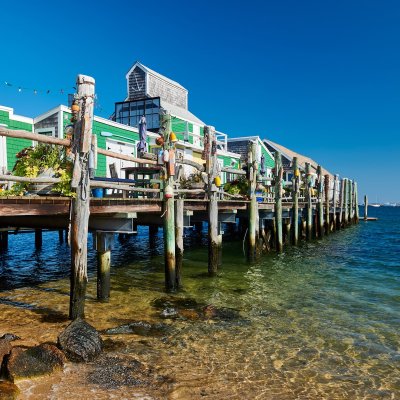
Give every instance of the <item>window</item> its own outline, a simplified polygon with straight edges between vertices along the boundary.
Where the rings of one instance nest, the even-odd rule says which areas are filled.
[[[115,117],[116,122],[135,127],[138,127],[140,119],[143,115],[146,117],[147,129],[155,131],[159,129],[160,98],[156,97],[158,98],[154,98],[116,103],[115,106]]]

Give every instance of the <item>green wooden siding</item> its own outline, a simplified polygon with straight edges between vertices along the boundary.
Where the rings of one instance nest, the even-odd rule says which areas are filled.
[[[263,154],[265,158],[265,167],[267,168],[271,168],[271,169],[275,167],[275,162],[273,157],[271,157],[271,156],[261,143],[262,143],[260,139],[259,140],[259,145],[261,150],[261,154]]]
[[[184,141],[184,132],[186,131],[186,127],[188,127],[189,135],[189,143],[193,144],[193,133],[193,124],[191,123],[187,123],[187,122],[176,117],[172,117],[171,120],[171,128],[174,133],[176,133],[178,139]]]
[[[6,137],[7,161],[7,169],[11,171],[14,167],[16,160],[16,154],[26,147],[32,146],[32,141],[24,139]],[[6,124],[9,129],[22,130],[32,131],[32,124],[15,120],[9,118],[9,111],[0,110],[0,123]]]

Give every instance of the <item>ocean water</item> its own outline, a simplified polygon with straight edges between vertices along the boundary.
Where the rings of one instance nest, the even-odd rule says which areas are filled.
[[[379,217],[377,222],[361,222],[319,240],[293,247],[288,246],[283,254],[270,253],[254,263],[246,262],[240,241],[225,241],[223,248],[223,264],[217,277],[207,277],[206,231],[201,239],[188,232],[185,238],[186,249],[184,257],[183,290],[174,294],[164,293],[164,285],[161,230],[154,242],[149,242],[146,229],[139,230],[139,235],[124,242],[117,241],[112,256],[112,290],[110,303],[96,302],[95,252],[89,251],[89,279],[86,309],[88,321],[101,331],[106,342],[105,361],[84,365],[68,363],[64,370],[49,377],[17,382],[23,399],[45,398],[54,399],[90,398],[199,399],[398,399],[400,393],[400,208],[369,208],[369,215]],[[29,345],[56,340],[58,334],[67,324],[69,284],[69,248],[58,243],[58,234],[46,232],[43,239],[43,250],[35,250],[33,234],[10,236],[8,251],[0,254],[0,332],[13,332],[22,337],[20,344]],[[145,321],[161,331],[124,331],[127,325]],[[116,366],[108,371],[111,382],[100,373],[105,364]],[[134,360],[142,365],[141,373],[129,367]]]

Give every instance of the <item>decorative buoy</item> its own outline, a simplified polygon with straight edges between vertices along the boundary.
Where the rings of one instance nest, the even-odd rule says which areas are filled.
[[[164,144],[164,140],[163,136],[160,136],[156,138],[156,144],[160,146],[162,146]]]
[[[218,176],[217,175],[214,179],[214,182],[217,187],[220,187],[221,185],[221,178]]]
[[[71,110],[74,112],[79,112],[80,109],[79,104],[75,103],[73,103],[71,107]]]
[[[164,163],[167,163],[169,160],[169,151],[165,150],[167,151],[164,151],[163,156]]]
[[[173,189],[171,185],[167,185],[165,189],[165,199],[166,197],[168,199],[173,198],[174,192],[173,194]]]
[[[173,132],[171,132],[170,135],[170,141],[174,143],[178,141],[176,134]]]

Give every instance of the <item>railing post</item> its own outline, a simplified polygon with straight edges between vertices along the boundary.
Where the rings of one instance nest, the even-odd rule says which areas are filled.
[[[71,226],[71,282],[70,305],[69,315],[70,319],[84,318],[84,312],[87,278],[87,245],[90,197],[89,167],[88,165],[92,131],[93,117],[93,111],[95,87],[95,80],[91,77],[83,75],[78,75],[77,82],[77,87],[79,111],[74,128],[73,146],[74,162],[73,179],[72,177],[71,187],[76,190],[76,197],[72,199]]]
[[[281,154],[278,150],[275,153],[275,169],[276,173],[275,182],[275,209],[276,231],[277,233],[276,248],[278,252],[283,252],[283,242],[282,219],[282,190],[283,168]]]
[[[300,172],[298,168],[298,162],[297,157],[293,157],[292,166],[293,170],[292,189],[293,207],[292,211],[293,217],[293,244],[296,245],[298,244],[299,230],[299,225],[298,202],[299,193],[300,179]]]

